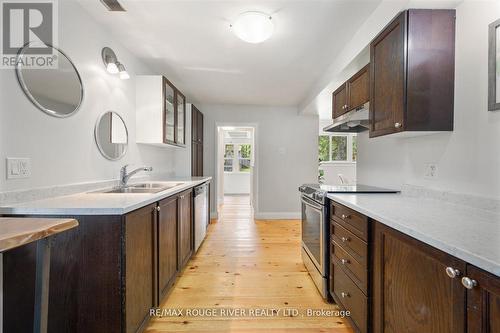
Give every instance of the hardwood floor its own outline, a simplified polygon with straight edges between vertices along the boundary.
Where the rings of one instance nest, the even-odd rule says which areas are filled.
[[[199,251],[190,261],[173,288],[171,293],[161,307],[163,309],[182,309],[183,313],[179,316],[153,317],[145,332],[149,333],[170,332],[236,332],[240,333],[259,332],[283,333],[287,332],[304,333],[348,333],[353,332],[340,317],[307,316],[307,309],[337,310],[336,306],[323,301],[304,266],[300,254],[300,220],[269,221],[263,220],[254,221],[247,196],[226,197],[219,221],[210,225],[207,237]],[[187,311],[193,309],[214,309],[216,317],[188,315]],[[231,309],[245,311],[244,315],[232,316],[227,312]],[[286,308],[299,310],[299,315],[285,313]],[[270,316],[255,316],[259,310],[263,314],[266,309],[276,309],[267,311]],[[226,309],[226,315],[221,314]]]

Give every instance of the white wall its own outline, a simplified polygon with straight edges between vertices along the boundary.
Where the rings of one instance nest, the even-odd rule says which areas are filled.
[[[366,133],[358,136],[358,182],[376,185],[400,187],[404,182],[433,188],[498,198],[500,197],[500,112],[487,112],[488,24],[500,18],[500,1],[466,1],[457,7],[456,34],[455,103],[454,132],[407,139],[399,139],[389,136],[373,139],[369,139]],[[426,163],[435,163],[438,167],[438,177],[434,180],[424,179],[424,169]]]
[[[339,176],[340,173],[348,184],[355,184],[357,179],[356,176],[356,162],[345,162],[324,162],[319,165],[319,169],[324,171],[323,182],[324,184],[333,185],[341,185],[342,183]]]
[[[317,181],[317,134],[318,118],[313,116],[302,116],[298,115],[297,109],[292,107],[267,107],[232,105],[200,105],[199,110],[205,114],[205,174],[216,178],[215,144],[216,134],[216,122],[220,125],[256,124],[256,150],[255,162],[257,166],[254,188],[257,195],[255,206],[257,218],[276,218],[299,217],[300,205],[298,190],[298,186],[304,183]],[[215,191],[212,195],[212,212],[216,213],[214,203]]]
[[[242,172],[236,171],[234,172],[224,172],[224,180],[223,184],[224,190],[224,194],[250,194],[250,188],[251,176],[250,172]],[[224,136],[223,145],[230,144],[252,144],[254,138],[233,138],[227,137],[227,131],[223,131],[225,132]],[[237,154],[236,147],[235,148],[235,154]],[[238,166],[234,165],[235,169]]]
[[[59,1],[59,46],[74,62],[82,77],[85,90],[85,97],[81,109],[70,118],[62,119],[51,117],[35,108],[20,89],[14,70],[0,69],[0,191],[13,190],[99,180],[117,179],[120,167],[127,163],[153,166],[157,172],[174,172],[174,147],[165,149],[135,144],[135,85],[134,74],[154,74],[119,44],[114,37],[104,30],[77,4],[72,1]],[[122,115],[128,127],[130,135],[130,143],[127,155],[119,161],[111,162],[101,156],[94,141],[94,126],[98,116],[106,110],[114,110]],[[32,175],[31,179],[15,180],[6,180],[5,161],[6,156],[13,157],[28,157],[32,159]],[[101,49],[105,46],[112,47],[131,75],[131,80],[121,81],[117,75],[112,76],[106,72],[101,59]]]
[[[250,186],[251,176],[249,172],[224,172],[224,194],[250,194]]]

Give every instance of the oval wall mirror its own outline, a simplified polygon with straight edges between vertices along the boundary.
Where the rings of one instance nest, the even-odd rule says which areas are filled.
[[[117,113],[113,111],[107,111],[100,116],[95,126],[95,141],[102,155],[106,158],[113,161],[118,160],[124,156],[127,150],[128,142],[128,130],[122,117]]]
[[[75,113],[79,108],[83,100],[84,91],[82,81],[79,72],[73,63],[65,53],[55,47],[48,45],[43,45],[52,49],[52,57],[39,56],[48,60],[41,65],[33,65],[33,55],[28,48],[34,44],[32,43],[21,48],[17,56],[16,73],[19,82],[25,94],[35,106],[49,115],[57,117],[67,117]],[[49,62],[48,58],[53,59]]]

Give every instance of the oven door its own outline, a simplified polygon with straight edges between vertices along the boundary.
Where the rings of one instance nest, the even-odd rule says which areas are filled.
[[[305,196],[301,196],[302,206],[302,246],[316,267],[316,268],[323,277],[326,276],[326,259],[324,239],[325,235],[325,224],[324,220],[326,216],[326,206],[323,206]]]

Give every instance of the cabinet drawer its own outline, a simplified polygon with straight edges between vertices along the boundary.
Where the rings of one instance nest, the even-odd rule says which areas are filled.
[[[345,309],[351,312],[350,318],[357,327],[361,333],[367,332],[367,327],[368,299],[343,271],[342,268],[337,265],[333,264],[333,285],[334,293],[337,299]]]
[[[367,267],[367,263],[368,249],[367,243],[362,240],[351,232],[336,222],[331,222],[331,239],[335,241],[336,243],[341,245],[343,249],[349,253],[353,258],[361,264]]]
[[[331,247],[331,261],[336,265],[343,268],[345,273],[349,276],[356,285],[362,290],[365,295],[367,294],[367,290],[368,272],[366,265],[363,265],[358,262],[342,248],[338,243],[332,242]]]
[[[367,217],[351,209],[336,203],[331,202],[331,218],[339,224],[347,229],[366,242],[368,239],[368,221]]]

